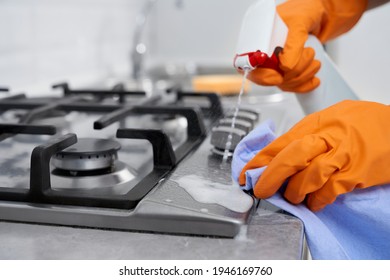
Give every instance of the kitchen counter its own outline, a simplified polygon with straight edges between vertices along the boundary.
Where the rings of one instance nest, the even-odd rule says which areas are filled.
[[[242,227],[242,231],[235,239],[225,238],[162,234],[98,229],[9,222],[0,221],[0,259],[200,259],[306,259],[306,249],[303,224],[300,220],[290,215],[279,212],[261,205],[251,219],[247,227]],[[245,107],[260,109],[262,120],[270,118],[275,121],[277,129],[276,134],[279,135],[284,132],[302,117],[302,112],[294,96],[282,94],[258,95],[245,96],[244,101]],[[234,108],[237,98],[236,96],[224,98],[223,103]]]
[[[188,236],[105,230],[42,225],[7,222],[0,222],[0,259],[185,259],[197,259],[201,260],[214,259],[300,259],[305,258],[305,248],[302,222],[296,218],[288,215],[262,209],[258,209],[251,221],[246,233],[242,232],[235,239],[223,238],[214,238],[195,236]]]

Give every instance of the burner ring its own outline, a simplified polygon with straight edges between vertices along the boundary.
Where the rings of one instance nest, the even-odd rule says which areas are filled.
[[[110,168],[118,158],[117,152],[121,147],[117,141],[109,139],[80,138],[78,142],[53,156],[52,161],[53,166],[59,169],[71,171],[88,171],[102,169]]]

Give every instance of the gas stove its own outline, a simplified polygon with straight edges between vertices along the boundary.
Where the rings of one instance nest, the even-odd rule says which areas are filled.
[[[222,164],[222,155],[229,132],[233,135],[232,149],[261,119],[261,111],[245,108],[239,114],[236,127],[231,129],[231,120],[234,107],[228,108],[223,106],[218,94],[187,92],[175,89],[148,97],[145,92],[127,91],[120,85],[110,90],[84,89],[73,90],[66,83],[53,86],[62,89],[64,95],[58,98],[28,98],[24,95],[10,95],[0,100],[0,153],[0,220],[44,224],[149,232],[229,237],[237,236],[248,223],[255,206],[255,201],[250,194],[244,193],[232,181],[229,161]]]

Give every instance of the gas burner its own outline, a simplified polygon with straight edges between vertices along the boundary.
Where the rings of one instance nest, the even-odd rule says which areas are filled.
[[[114,165],[108,169],[103,169],[92,171],[65,171],[58,169],[53,170],[51,179],[54,189],[80,190],[89,191],[87,190],[92,190],[96,193],[111,195],[113,194],[118,195],[124,195],[135,185],[130,183],[133,180],[138,176],[138,173],[122,162],[116,161]]]
[[[8,121],[2,120],[5,115],[0,114],[0,130],[5,141],[0,143],[0,151],[2,155],[0,178],[0,220],[5,220],[73,226],[181,234],[235,237],[247,223],[252,209],[239,212],[219,202],[225,191],[218,187],[222,184],[232,187],[229,170],[220,167],[220,159],[210,155],[209,131],[223,115],[223,109],[217,94],[177,93],[176,99],[158,95],[129,102],[132,92],[117,91],[113,92],[87,90],[77,91],[64,87],[64,97],[52,100],[31,100],[23,96],[0,100],[0,111],[6,113],[11,110],[15,112]],[[200,186],[209,190],[209,198],[206,202],[186,189],[193,188],[194,180],[188,180],[188,175],[193,176]],[[194,106],[182,106],[180,100],[190,97],[195,104],[198,96],[209,101],[206,107],[202,101]],[[99,100],[106,99],[106,95],[127,95],[119,102],[106,104]],[[17,157],[17,163],[25,172],[10,169],[10,162],[5,159]],[[243,196],[235,205],[248,205],[253,199]],[[215,161],[216,168],[210,169],[209,160]],[[25,143],[14,139],[24,136]],[[214,137],[227,136],[220,131]],[[90,99],[91,93],[97,97]]]
[[[117,141],[109,139],[83,138],[79,138],[77,143],[67,148],[56,154],[52,159],[53,166],[59,169],[72,172],[89,171],[108,169],[114,166],[114,164],[118,157],[117,152],[121,147]]]

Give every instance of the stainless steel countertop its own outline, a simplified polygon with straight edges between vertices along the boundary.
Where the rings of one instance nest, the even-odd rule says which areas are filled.
[[[200,260],[215,259],[302,259],[305,255],[303,228],[301,221],[294,217],[266,210],[259,209],[253,217],[251,222],[247,229],[247,233],[244,232],[234,239],[226,238],[214,238],[195,236],[174,235],[92,229],[5,222],[0,222],[0,259],[106,259],[196,259]]]

